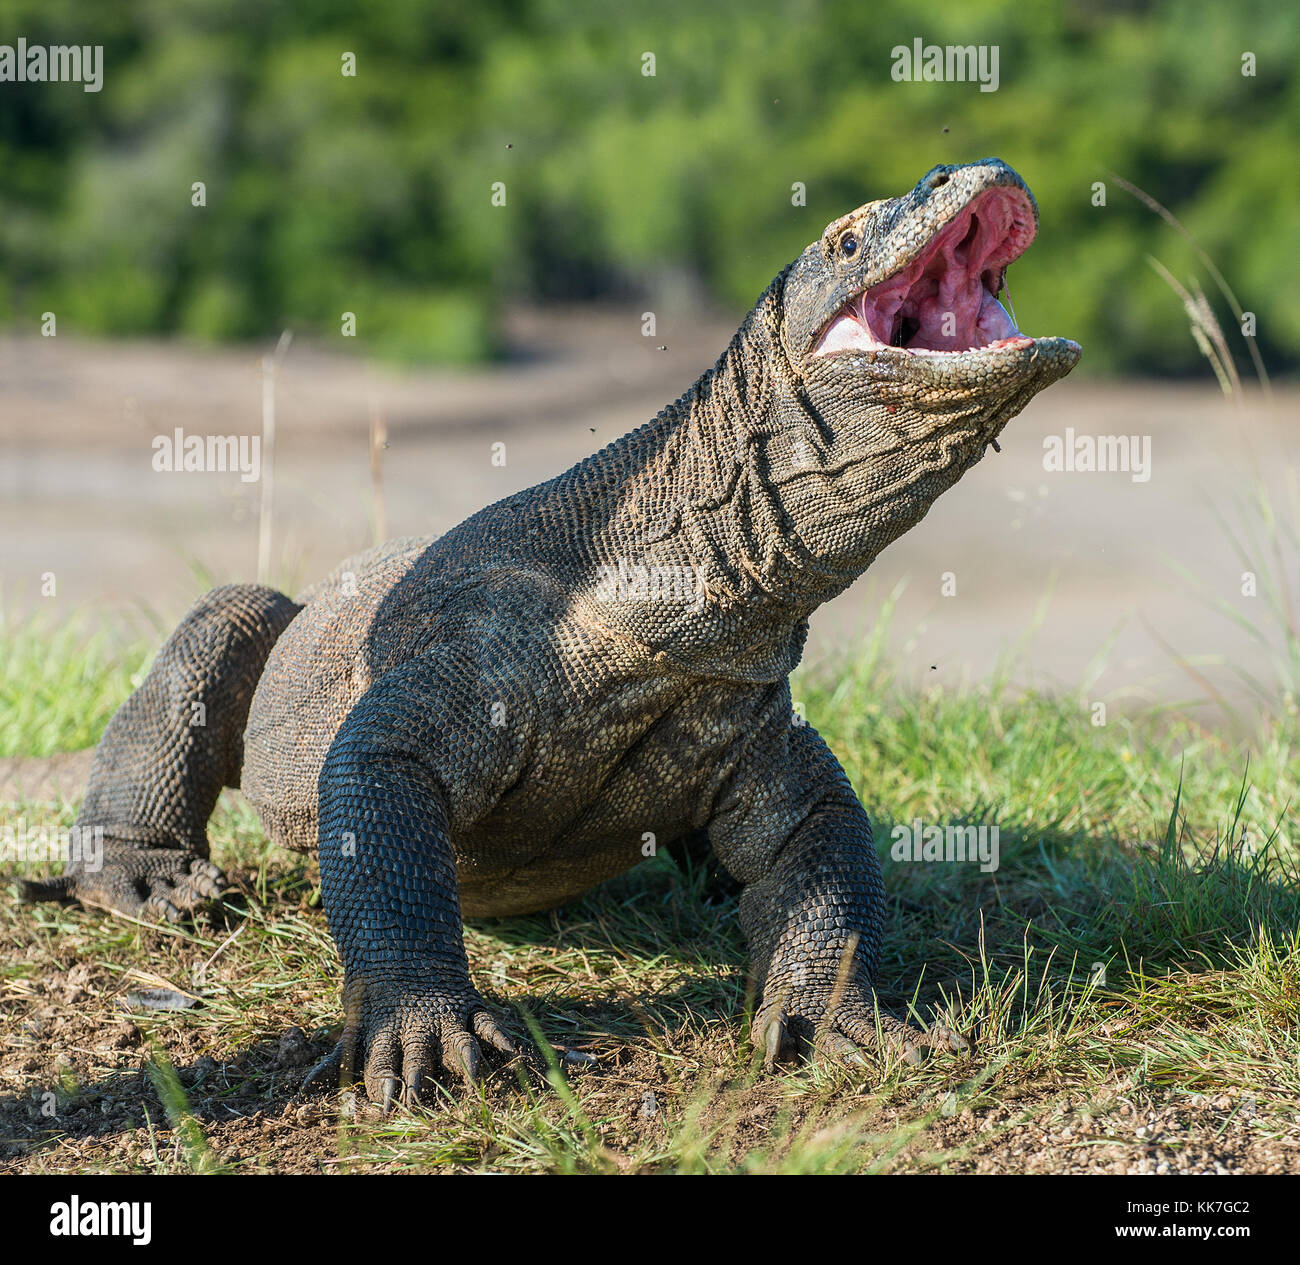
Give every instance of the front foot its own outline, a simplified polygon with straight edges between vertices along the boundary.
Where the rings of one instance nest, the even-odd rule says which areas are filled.
[[[418,978],[406,975],[351,976],[344,985],[346,1027],[338,1048],[307,1075],[303,1088],[335,1082],[343,1086],[361,1078],[369,1100],[387,1111],[397,1102],[413,1108],[433,1099],[436,1092],[435,1072],[440,1067],[471,1088],[479,1081],[483,1059],[481,1043],[508,1057],[520,1053],[518,1044],[502,1029],[468,979],[440,981],[436,967]]]
[[[227,886],[223,872],[207,859],[179,849],[144,846],[106,835],[101,855],[73,861],[64,875],[40,880],[19,880],[20,894],[25,901],[57,900],[78,902],[84,906],[111,911],[145,921],[179,922],[186,914],[210,900],[218,900]]]
[[[920,1064],[927,1050],[969,1052],[970,1044],[962,1035],[939,1025],[922,1030],[879,1009],[872,989],[858,984],[816,986],[769,983],[752,1025],[751,1036],[756,1048],[763,1051],[765,1070],[772,1072],[779,1063],[797,1054],[814,1053],[839,1063],[865,1063],[865,1051],[900,1059],[911,1064]]]

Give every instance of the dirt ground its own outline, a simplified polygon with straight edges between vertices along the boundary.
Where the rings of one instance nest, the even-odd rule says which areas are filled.
[[[1061,1094],[1062,1086],[1028,1079],[950,1117],[921,1118],[907,1105],[876,1106],[869,1083],[845,1083],[838,1097],[839,1118],[825,1129],[894,1141],[901,1130],[907,1139],[886,1157],[881,1171],[1053,1174],[1272,1174],[1296,1172],[1296,1138],[1262,1138],[1241,1102],[1227,1095],[1201,1098],[1188,1105],[1117,1080],[1094,1093]],[[300,1053],[319,1058],[329,1047],[290,1028],[278,1044],[255,1047],[224,1066],[205,1054],[180,1065],[177,1072],[219,1165],[247,1172],[304,1173],[405,1167],[400,1155],[384,1155],[384,1134],[392,1127],[375,1108],[348,1097],[300,1094],[293,1087]],[[108,1025],[83,1012],[95,979],[76,967],[55,977],[30,1029],[81,1051],[107,1071],[62,1108],[56,1144],[32,1146],[50,1130],[36,1103],[7,1102],[0,1117],[0,1172],[148,1171],[183,1164],[182,1143],[167,1131],[165,1111],[138,1052],[144,1038],[134,1024],[122,1018]],[[643,1167],[631,1154],[652,1147],[665,1131],[659,1113],[677,1115],[685,1095],[667,1086],[659,1055],[622,1047],[603,1052],[601,1068],[582,1073],[583,1104],[602,1118],[601,1148],[612,1170]],[[789,1089],[778,1083],[734,1085],[726,1038],[715,1038],[716,1053],[708,1046],[670,1047],[695,1065],[700,1089],[711,1085],[716,1093],[700,1123],[727,1129],[726,1159],[734,1164],[783,1133],[817,1126],[815,1110],[791,1105]],[[490,1109],[512,1109],[520,1093],[507,1070],[486,1084],[483,1100]],[[492,1161],[467,1140],[439,1166],[451,1169]],[[5,1061],[3,1072],[32,1080],[48,1070],[35,1055]],[[443,1132],[467,1110],[457,1104],[433,1122]],[[188,1043],[196,1055],[204,1042],[196,1037]]]
[[[567,1073],[590,1137],[565,1139],[559,1095],[508,1067],[495,1070],[479,1096],[449,1099],[424,1117],[385,1118],[356,1094],[302,1092],[303,1071],[330,1049],[334,1032],[287,1025],[306,998],[282,993],[258,1016],[263,1036],[239,1039],[203,1011],[140,1014],[123,1009],[131,992],[147,987],[185,988],[175,940],[157,931],[125,929],[157,966],[140,972],[109,961],[78,960],[89,947],[75,935],[41,936],[27,947],[22,972],[7,971],[0,1007],[8,1017],[0,1060],[0,1171],[57,1173],[190,1171],[207,1167],[244,1172],[539,1170],[653,1171],[682,1163],[682,1129],[707,1137],[711,1168],[789,1164],[789,1139],[801,1139],[818,1154],[817,1166],[833,1168],[840,1147],[869,1147],[877,1171],[975,1173],[1295,1173],[1300,1149],[1300,1126],[1283,1114],[1266,1119],[1249,1094],[1155,1088],[1119,1071],[1084,1084],[1035,1068],[1033,1059],[987,1069],[980,1058],[953,1058],[919,1085],[895,1078],[882,1089],[880,1069],[817,1074],[805,1069],[757,1081],[743,1069],[740,1015],[726,1013],[730,968],[720,968],[715,997],[690,1023],[680,1023],[647,996],[617,995],[572,1010],[583,1035],[577,1044],[598,1060]],[[197,1144],[169,1114],[165,1095],[148,1066],[153,1049],[164,1049],[202,1136]],[[207,981],[248,991],[250,981],[233,965]],[[554,916],[560,942],[576,927],[572,913]],[[527,1141],[550,1131],[549,1151]]]

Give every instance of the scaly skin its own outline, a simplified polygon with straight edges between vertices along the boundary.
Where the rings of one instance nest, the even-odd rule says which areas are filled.
[[[768,287],[712,370],[653,420],[551,481],[489,506],[440,539],[395,541],[350,561],[296,604],[256,586],[217,589],[192,611],[103,736],[79,825],[104,825],[111,842],[105,870],[30,886],[29,896],[68,896],[132,913],[174,916],[219,890],[220,875],[208,864],[204,825],[221,785],[240,783],[276,843],[319,852],[325,908],[344,966],[345,1035],[336,1062],[361,1075],[372,1099],[415,1101],[440,1065],[473,1079],[483,1043],[507,1053],[515,1047],[472,986],[462,942],[462,916],[509,915],[554,907],[640,862],[646,835],[672,850],[710,845],[723,871],[741,885],[740,910],[760,999],[752,1033],[770,1066],[800,1044],[846,1059],[883,1042],[911,1058],[922,1045],[963,1046],[947,1031],[922,1032],[879,1012],[873,990],[884,917],[882,876],[867,816],[823,739],[793,715],[787,677],[799,660],[811,611],[843,590],[975,462],[1032,395],[1073,368],[1079,349],[1066,339],[1017,339],[952,355],[872,345],[823,353],[822,336],[854,296],[885,280],[922,271],[938,232],[983,192],[996,191],[1011,255],[1029,243],[1037,213],[1019,177],[997,161],[931,171],[909,195],[866,205],[833,225]],[[652,567],[658,591],[609,585],[620,568]],[[205,704],[207,728],[196,733],[187,717],[195,701]],[[953,288],[937,273],[931,308]]]

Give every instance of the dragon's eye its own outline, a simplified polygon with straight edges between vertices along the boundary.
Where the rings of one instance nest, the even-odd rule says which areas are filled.
[[[858,248],[858,238],[851,232],[847,232],[839,239],[839,246],[842,253],[845,257],[852,257],[856,252]]]

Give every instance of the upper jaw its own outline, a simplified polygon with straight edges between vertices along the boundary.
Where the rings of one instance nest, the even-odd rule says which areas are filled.
[[[889,350],[901,356],[948,356],[1032,345],[998,300],[1007,267],[1034,239],[1037,217],[1033,199],[1015,174],[1000,164],[957,169],[950,178],[942,168],[931,174],[901,203],[898,226],[873,254],[873,263],[861,276],[856,287],[816,334],[811,357]]]

